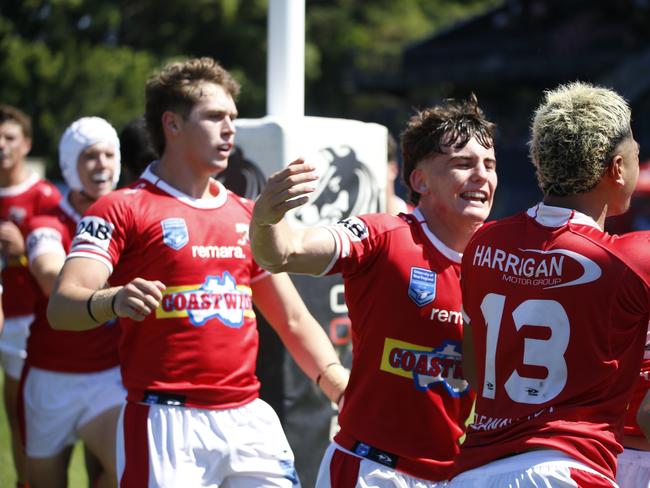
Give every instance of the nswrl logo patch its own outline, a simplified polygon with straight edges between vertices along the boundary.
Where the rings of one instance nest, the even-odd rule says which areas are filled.
[[[414,301],[417,306],[422,307],[430,303],[435,299],[436,293],[436,273],[424,268],[413,267],[411,270],[408,292],[408,296]]]
[[[185,220],[181,218],[169,218],[161,221],[161,223],[163,234],[163,243],[175,250],[179,250],[189,242],[189,235]]]

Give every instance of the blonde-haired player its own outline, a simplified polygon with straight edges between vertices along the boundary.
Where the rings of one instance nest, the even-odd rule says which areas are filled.
[[[612,90],[577,82],[547,92],[534,117],[530,150],[544,201],[517,215],[490,223],[476,233],[463,256],[461,283],[465,316],[464,368],[477,392],[476,413],[456,462],[460,474],[451,480],[452,488],[543,487],[615,487],[616,457],[622,450],[618,437],[626,405],[640,366],[650,310],[650,233],[639,233],[618,237],[603,232],[605,217],[627,211],[639,171],[638,145],[632,134],[630,108],[624,99]]]

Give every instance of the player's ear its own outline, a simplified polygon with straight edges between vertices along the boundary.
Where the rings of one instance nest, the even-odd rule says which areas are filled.
[[[614,154],[608,164],[605,171],[605,176],[617,185],[624,186],[625,184],[625,169],[623,165],[623,157],[618,154]]]
[[[23,147],[24,155],[25,157],[31,151],[32,147],[32,140],[33,139],[25,137],[27,138],[24,138],[24,143]]]
[[[162,116],[162,123],[163,129],[167,135],[176,135],[180,132],[181,126],[181,119],[180,115],[174,112],[170,111],[165,111]]]
[[[418,193],[423,194],[427,192],[428,188],[425,177],[424,171],[420,168],[416,167],[411,173],[409,177],[409,181],[412,189]]]

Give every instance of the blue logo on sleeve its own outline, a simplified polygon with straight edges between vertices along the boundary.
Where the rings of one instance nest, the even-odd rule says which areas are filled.
[[[422,307],[430,303],[435,299],[436,293],[436,273],[424,268],[413,267],[411,270],[408,292],[408,296],[414,301],[417,306]]]
[[[189,241],[189,234],[185,220],[181,218],[169,218],[161,221],[163,236],[163,243],[168,246],[177,251],[186,245]]]

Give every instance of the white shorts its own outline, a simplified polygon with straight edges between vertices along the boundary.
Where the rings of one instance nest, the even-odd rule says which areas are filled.
[[[452,479],[448,484],[448,488],[565,488],[585,487],[594,488],[618,488],[617,484],[612,480],[600,474],[596,471],[562,452],[553,450],[538,450],[512,456],[494,461],[485,465],[462,473]]]
[[[447,486],[447,481],[440,481],[436,482],[413,477],[389,467],[368,459],[361,457],[333,442],[332,442],[327,449],[321,462],[315,488],[335,488],[344,487],[367,488],[440,488]]]
[[[4,329],[0,335],[0,363],[1,363],[6,375],[15,380],[20,378],[26,355],[26,345],[29,334],[29,328],[34,318],[33,314],[8,318],[5,318]]]
[[[294,467],[294,457],[275,411],[259,398],[239,408],[216,410],[128,402],[122,411],[118,425],[117,450],[117,472],[120,488],[183,488],[187,487],[242,488],[295,488],[301,486]]]
[[[625,448],[623,452],[618,456],[617,481],[621,488],[650,488],[650,451],[645,451]]]
[[[78,430],[107,410],[125,403],[126,391],[122,385],[119,367],[93,373],[63,373],[34,368],[28,368],[21,389],[24,418],[26,454],[32,458],[44,458],[56,455],[69,445],[74,444],[78,438]]]

